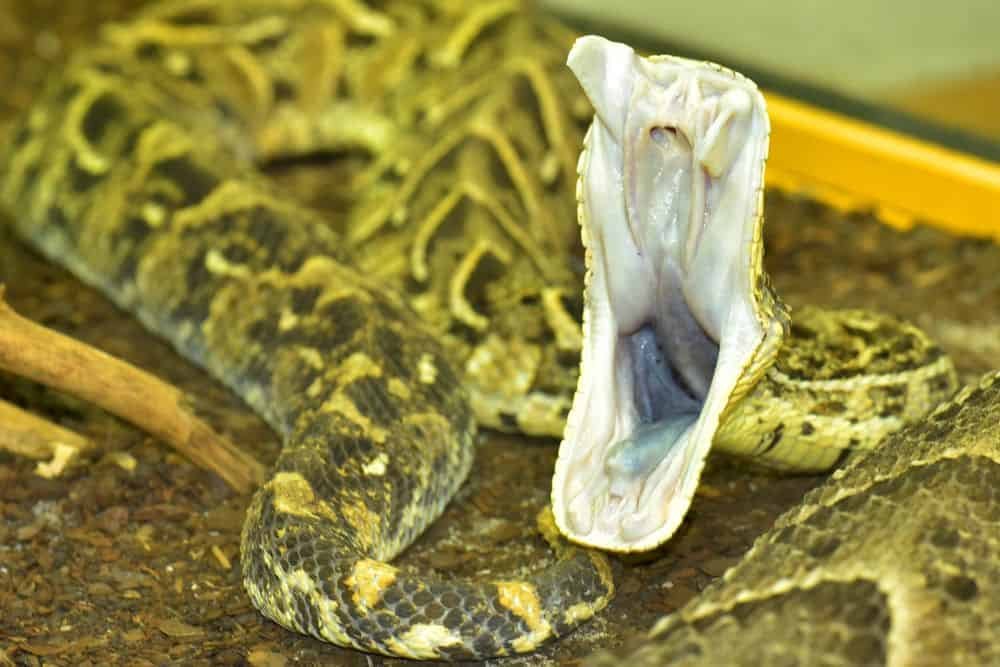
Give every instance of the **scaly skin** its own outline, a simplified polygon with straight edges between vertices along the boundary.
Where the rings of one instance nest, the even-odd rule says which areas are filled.
[[[1000,374],[992,371],[921,420],[889,436],[882,446],[853,461],[777,520],[774,527],[758,539],[743,560],[682,609],[658,622],[646,637],[618,656],[603,652],[586,660],[588,667],[676,665],[686,667],[717,665],[824,665],[848,667],[856,665],[996,665],[1000,659],[996,630],[1000,622],[1000,540],[995,529],[1000,519],[1000,437]]]
[[[473,460],[474,419],[462,381],[435,333],[396,292],[357,269],[350,243],[307,210],[281,197],[253,171],[254,161],[328,148],[357,147],[394,158],[395,142],[433,145],[435,132],[410,136],[405,112],[386,108],[409,97],[341,100],[339,85],[374,86],[372,80],[349,81],[356,72],[337,72],[333,54],[347,37],[377,36],[393,27],[386,16],[342,2],[285,2],[161,4],[132,25],[107,29],[103,43],[73,59],[32,111],[3,158],[2,201],[15,213],[20,236],[104,292],[234,389],[280,433],[285,443],[270,480],[256,493],[244,524],[241,561],[249,597],[262,612],[285,626],[343,646],[416,658],[479,658],[528,651],[588,619],[607,603],[613,588],[604,558],[568,547],[554,566],[524,581],[454,581],[405,572],[386,564],[435,519],[463,481]],[[371,233],[385,221],[362,206],[350,229],[356,238]],[[460,16],[432,18],[443,35],[464,25]],[[518,267],[542,284],[544,264]],[[342,66],[372,66],[360,49]],[[413,6],[402,2],[387,8],[404,18]],[[522,232],[520,241],[532,249],[545,242]],[[455,134],[450,150],[456,152],[467,139]],[[482,48],[502,52],[503,45],[488,40]],[[456,308],[474,327],[476,313]],[[295,59],[319,49],[316,61]],[[431,204],[415,201],[418,215]],[[514,254],[498,241],[495,252]],[[515,22],[511,30],[534,29]]]
[[[442,2],[357,3],[353,0],[187,0],[157,4],[131,24],[108,27],[100,44],[73,58],[24,121],[1,157],[0,195],[22,237],[105,293],[234,389],[280,433],[285,443],[272,477],[253,499],[244,528],[241,558],[247,590],[256,607],[285,626],[347,647],[418,658],[478,658],[528,651],[583,622],[606,605],[613,589],[606,561],[595,554],[561,546],[558,564],[524,581],[444,581],[399,570],[386,563],[437,517],[470,470],[475,422],[528,433],[559,435],[568,410],[581,340],[576,317],[580,277],[570,268],[577,244],[573,194],[576,153],[590,111],[563,63],[572,35],[510,1],[479,3],[459,11]],[[262,161],[336,150],[365,164],[348,182],[331,185],[349,201],[339,235],[309,211],[281,196],[254,170]],[[788,395],[787,373],[771,372],[781,395]],[[772,447],[763,452],[783,460],[789,452]]]

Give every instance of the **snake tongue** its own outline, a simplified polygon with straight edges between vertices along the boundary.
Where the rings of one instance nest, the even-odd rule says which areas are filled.
[[[717,66],[669,57],[639,58],[630,47],[591,36],[579,39],[567,59],[596,110],[579,165],[580,216],[588,264],[581,376],[560,449],[553,485],[553,508],[558,526],[570,539],[593,546],[622,551],[652,549],[670,537],[686,513],[723,411],[754,383],[764,349],[776,349],[773,330],[759,306],[761,194],[769,128],[763,100],[753,83]]]

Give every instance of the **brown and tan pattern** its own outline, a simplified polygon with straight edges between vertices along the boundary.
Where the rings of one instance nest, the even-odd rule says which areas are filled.
[[[107,26],[96,46],[73,57],[26,116],[0,157],[0,201],[14,213],[17,234],[106,294],[227,384],[270,423],[286,443],[269,482],[256,494],[244,524],[241,559],[246,587],[256,607],[285,626],[347,647],[417,658],[473,658],[529,651],[586,621],[607,604],[613,589],[608,563],[599,555],[557,543],[559,562],[527,580],[453,581],[402,570],[387,563],[439,515],[472,466],[475,423],[534,434],[560,434],[577,378],[582,275],[574,194],[577,153],[591,110],[563,63],[573,34],[511,0],[476,3],[332,0],[176,0],[156,4],[129,24]],[[333,151],[354,167],[331,176],[331,196],[344,200],[343,217],[332,226],[282,194],[256,171],[263,162]]]
[[[547,26],[501,10],[453,14],[429,4],[393,3],[379,9],[350,2],[272,2],[164,2],[125,26],[108,26],[99,45],[74,57],[18,131],[4,159],[3,199],[17,214],[17,232],[93,284],[230,385],[283,435],[286,444],[270,482],[259,491],[245,521],[242,559],[248,593],[257,606],[283,625],[345,646],[415,657],[475,657],[526,651],[584,621],[606,604],[612,588],[604,560],[571,548],[554,567],[527,581],[444,581],[399,571],[386,564],[436,517],[467,475],[473,452],[474,421],[462,380],[451,365],[489,329],[494,338],[511,332],[478,311],[467,284],[481,270],[508,272],[496,309],[512,318],[523,301],[560,327],[571,319],[551,292],[572,283],[561,261],[573,236],[557,236],[559,225],[526,225],[525,220],[551,218],[572,176],[576,127],[557,106],[545,69],[562,63]],[[279,196],[254,172],[253,163],[320,150],[353,151],[373,157],[354,185],[369,195],[350,209],[349,238],[342,238],[311,212]],[[535,371],[557,353],[538,342],[555,336],[547,329],[517,335]],[[509,48],[526,40],[545,45],[538,58]],[[411,295],[392,290],[393,275],[416,284]],[[493,415],[496,426],[522,419],[515,411]],[[424,35],[424,42],[387,38],[401,33]],[[389,247],[397,267],[377,259]],[[369,264],[353,259],[360,245]]]
[[[996,630],[1000,622],[1000,534],[1000,493],[996,484],[1000,476],[1000,374],[990,373],[920,422],[895,433],[865,457],[836,472],[828,482],[811,492],[755,543],[744,559],[687,606],[658,623],[644,640],[625,654],[592,656],[587,665],[821,665],[993,665],[1000,661]]]

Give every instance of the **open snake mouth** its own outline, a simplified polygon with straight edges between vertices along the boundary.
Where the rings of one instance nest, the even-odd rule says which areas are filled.
[[[724,409],[751,388],[776,349],[782,327],[767,315],[770,303],[762,272],[760,240],[763,166],[767,150],[768,122],[762,98],[753,83],[721,67],[671,57],[639,58],[630,47],[587,36],[575,44],[568,62],[597,111],[580,158],[578,195],[588,266],[581,375],[561,447],[553,485],[553,505],[558,527],[574,541],[603,548],[627,551],[653,548],[670,537],[685,515]]]

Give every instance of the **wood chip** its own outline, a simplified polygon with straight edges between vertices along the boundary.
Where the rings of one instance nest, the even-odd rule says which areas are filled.
[[[253,649],[247,655],[247,661],[253,667],[285,667],[289,660],[284,656],[278,653],[261,649]]]
[[[204,635],[204,631],[200,628],[190,625],[174,619],[156,619],[152,623],[158,630],[169,637],[177,639],[187,639],[200,637]]]
[[[212,545],[211,550],[212,553],[223,570],[229,571],[232,566],[230,561],[223,552],[217,545]]]

